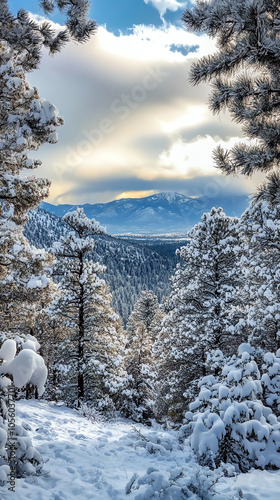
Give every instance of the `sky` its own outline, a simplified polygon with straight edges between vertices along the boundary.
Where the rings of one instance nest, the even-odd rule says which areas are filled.
[[[59,141],[56,145],[44,145],[36,154],[43,162],[38,174],[53,181],[48,202],[75,204],[105,202],[125,197],[141,197],[160,192],[174,191],[193,197],[205,195],[214,197],[248,193],[253,191],[257,181],[223,176],[213,165],[212,150],[219,144],[229,148],[243,137],[240,126],[231,122],[227,113],[214,117],[209,110],[207,104],[210,87],[205,84],[193,87],[187,82],[191,64],[198,58],[215,51],[215,42],[204,36],[197,36],[186,31],[180,21],[185,8],[191,5],[192,1],[170,0],[92,0],[91,17],[97,21],[99,28],[97,34],[86,44],[69,43],[61,53],[53,57],[44,55],[39,69],[27,76],[30,84],[39,88],[40,95],[56,105],[65,120],[64,126],[58,129]],[[10,0],[11,9],[15,12],[22,6],[38,19],[44,16],[36,0]],[[58,27],[65,21],[57,12],[51,19]]]

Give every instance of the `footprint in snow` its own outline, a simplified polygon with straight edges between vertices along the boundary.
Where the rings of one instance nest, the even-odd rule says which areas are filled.
[[[73,468],[68,466],[67,469],[70,474],[74,474],[76,472],[74,468],[73,470]]]
[[[82,440],[80,439],[84,440],[87,439],[85,435],[81,434],[77,434],[73,436],[78,440]]]

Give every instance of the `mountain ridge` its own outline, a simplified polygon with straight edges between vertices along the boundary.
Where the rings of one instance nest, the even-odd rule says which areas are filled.
[[[141,198],[124,198],[105,203],[71,205],[67,204],[54,205],[44,202],[41,203],[41,208],[53,214],[61,217],[66,213],[73,210],[77,207],[82,207],[86,215],[90,218],[94,218],[107,227],[108,233],[115,234],[127,234],[131,233],[140,234],[185,233],[196,223],[199,221],[203,213],[209,211],[214,206],[222,206],[227,215],[232,216],[240,216],[243,211],[247,208],[249,202],[247,195],[223,196],[212,198],[205,196],[194,198],[175,192],[168,192],[166,193],[160,193]]]

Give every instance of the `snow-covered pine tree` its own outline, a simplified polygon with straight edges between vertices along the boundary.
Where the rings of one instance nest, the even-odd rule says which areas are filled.
[[[240,276],[237,270],[237,264],[240,252],[239,240],[238,219],[227,217],[221,208],[213,208],[210,213],[205,213],[200,221],[189,233],[190,243],[178,251],[182,261],[177,267],[173,280],[171,296],[165,301],[165,308],[166,314],[163,320],[160,334],[155,345],[155,352],[159,362],[159,372],[158,379],[160,384],[156,407],[156,413],[160,417],[167,415],[174,420],[181,420],[187,403],[196,391],[197,379],[209,372],[207,357],[217,349],[221,349],[226,354],[232,354],[239,344],[240,339],[232,327],[233,322],[238,320],[234,316],[235,296],[236,290],[240,283]]]
[[[263,394],[262,399],[265,405],[269,406],[272,410],[274,414],[278,417],[280,416],[280,349],[274,354],[268,351],[264,356],[264,363],[262,369],[263,374],[261,380],[263,390]]]
[[[27,157],[28,151],[36,150],[45,143],[55,143],[57,139],[56,128],[64,122],[54,105],[40,97],[38,90],[29,86],[26,79],[26,73],[38,68],[44,46],[52,53],[58,52],[68,40],[73,39],[83,42],[95,31],[96,23],[88,19],[89,4],[88,0],[66,1],[41,1],[45,13],[51,12],[56,5],[67,18],[67,29],[57,33],[48,22],[39,23],[30,18],[28,12],[22,9],[15,16],[10,12],[7,1],[3,0],[1,4],[0,21],[0,98],[1,102],[0,125],[0,233],[1,327],[28,328],[33,321],[37,303],[42,299],[46,303],[50,281],[46,276],[45,268],[50,265],[52,259],[43,251],[37,250],[28,244],[22,233],[23,225],[30,209],[36,207],[48,193],[50,181],[26,175],[28,171],[36,168],[42,162]]]
[[[70,229],[69,233],[53,245],[54,251],[58,261],[53,274],[59,282],[59,294],[52,304],[51,308],[56,316],[60,316],[71,335],[58,347],[58,354],[55,365],[61,370],[61,380],[60,387],[68,404],[81,406],[82,403],[96,404],[100,410],[106,410],[105,406],[112,406],[122,385],[125,372],[123,368],[123,357],[125,342],[120,319],[111,306],[112,298],[104,281],[98,275],[104,271],[104,266],[89,260],[89,254],[92,254],[94,247],[93,235],[104,234],[104,229],[94,219],[90,220],[85,215],[81,207],[64,215],[63,220]]]
[[[133,311],[130,316],[127,325],[127,335],[129,340],[134,337],[134,333],[136,328],[139,323],[143,323],[148,331],[151,338],[153,337],[153,332],[152,328],[154,320],[156,315],[159,311],[159,307],[158,300],[156,296],[151,290],[145,290],[141,292],[140,296],[136,302]]]
[[[142,292],[134,307],[133,311],[129,318],[127,326],[126,369],[128,376],[125,390],[123,394],[122,413],[136,421],[148,421],[153,415],[153,407],[155,395],[154,385],[155,377],[155,364],[152,355],[152,349],[155,338],[155,329],[160,318],[160,311],[157,297],[149,290]]]
[[[280,48],[279,31],[280,15],[278,0],[214,0],[210,1],[198,0],[192,9],[187,9],[183,16],[183,21],[188,30],[198,33],[205,33],[217,40],[217,51],[212,55],[203,57],[192,67],[190,79],[194,85],[204,81],[211,81],[213,89],[210,99],[210,107],[213,113],[217,113],[226,108],[236,122],[242,124],[245,136],[255,141],[236,145],[230,152],[218,147],[214,154],[217,166],[226,174],[239,172],[247,176],[259,170],[266,173],[278,167],[280,158],[279,146],[279,129],[280,85],[279,66]],[[263,186],[259,195],[266,193],[266,198],[279,200],[279,174],[272,174],[269,178],[269,189],[265,191]]]
[[[265,351],[276,352],[280,345],[280,221],[280,206],[261,201],[251,204],[241,217],[240,226],[240,233],[242,244],[241,270],[244,277],[243,298],[246,302],[245,328],[250,335],[250,344]]]
[[[238,357],[233,356],[229,363],[225,364],[221,377],[216,378],[212,375],[204,377],[199,383],[200,392],[196,400],[190,404],[190,411],[185,414],[186,423],[181,429],[182,436],[190,435],[191,446],[201,465],[207,465],[213,468],[217,467],[221,464],[233,464],[237,472],[246,472],[253,467],[261,469],[275,467],[280,469],[280,424],[271,409],[262,403],[262,389],[259,370],[254,358],[254,349],[248,344],[242,344],[239,348]]]
[[[60,376],[60,366],[57,365],[57,360],[61,359],[61,353],[59,352],[59,348],[66,339],[70,337],[71,331],[69,327],[67,327],[61,316],[55,313],[53,306],[53,302],[57,302],[59,296],[62,292],[56,287],[55,291],[50,296],[51,302],[38,310],[35,317],[34,334],[40,345],[40,354],[44,359],[48,372],[48,376],[44,395],[44,399],[52,401],[62,400],[63,395],[59,384]]]
[[[10,48],[6,42],[2,41],[0,45],[0,70],[1,74],[0,85],[1,112],[0,117],[0,235],[1,327],[6,329],[14,323],[20,327],[19,320],[23,323],[24,314],[33,316],[33,307],[42,297],[42,292],[48,290],[49,280],[46,275],[45,267],[50,265],[51,259],[44,250],[38,250],[31,246],[23,235],[23,224],[26,219],[28,210],[38,204],[47,195],[49,183],[45,180],[22,176],[24,172],[37,166],[38,162],[28,159],[26,152],[37,148],[44,143],[56,141],[56,127],[62,123],[54,106],[39,97],[38,91],[29,87],[26,81],[23,66],[21,53]],[[19,313],[20,309],[24,311],[23,315]],[[31,321],[29,316],[26,323]]]
[[[57,6],[67,17],[67,29],[57,33],[48,22],[38,23],[29,17],[28,11],[21,9],[15,17],[10,11],[7,0],[2,0],[0,12],[0,150],[0,300],[1,304],[0,317],[1,328],[5,331],[12,328],[25,330],[33,325],[33,320],[37,305],[47,301],[51,281],[46,275],[46,268],[51,264],[51,258],[43,251],[38,250],[31,246],[23,235],[23,225],[30,209],[36,207],[48,193],[50,181],[25,174],[39,165],[41,161],[28,158],[28,152],[36,150],[45,143],[55,143],[57,139],[56,127],[64,123],[55,107],[39,95],[38,89],[28,86],[25,73],[38,68],[44,46],[52,53],[58,52],[69,39],[74,39],[80,42],[86,41],[96,28],[95,22],[88,19],[89,4],[88,0],[65,1],[48,0],[40,2],[45,12],[50,12]],[[6,356],[6,342],[1,348],[3,362],[0,372],[12,375],[16,386],[21,387],[28,383],[37,384],[41,379],[38,361],[39,357],[29,349],[23,349],[14,359],[13,349],[8,351],[9,360]],[[39,463],[38,453],[32,447],[26,431],[18,425],[17,462]],[[1,465],[7,457],[5,450],[7,424],[5,404],[2,409],[1,424]],[[17,475],[32,473],[36,470],[27,464],[17,466]],[[6,392],[10,383],[10,378],[1,379],[1,389]],[[1,470],[1,481],[6,482],[8,469],[5,465]],[[27,380],[23,377],[24,373],[30,375]],[[8,339],[10,343],[15,341]]]

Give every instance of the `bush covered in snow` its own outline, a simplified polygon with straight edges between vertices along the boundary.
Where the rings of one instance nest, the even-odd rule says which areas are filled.
[[[230,488],[225,482],[223,470],[221,469],[213,471],[206,467],[197,467],[175,468],[171,470],[169,476],[161,472],[158,468],[150,467],[143,476],[139,477],[135,473],[125,487],[125,491],[127,495],[136,490],[140,492],[133,498],[136,500],[146,500],[158,498],[164,500],[183,500],[187,498],[194,500],[208,500],[212,499],[219,500],[237,500],[242,498],[242,492],[234,488]]]
[[[233,357],[231,361],[223,367],[222,376],[218,379],[211,375],[203,378],[199,384],[200,392],[196,400],[190,404],[190,411],[186,413],[186,425],[181,428],[182,435],[190,434],[191,447],[196,455],[200,464],[214,468],[223,463],[230,463],[234,465],[236,471],[246,472],[253,467],[259,468],[274,467],[280,468],[280,424],[270,408],[262,404],[262,388],[259,371],[256,363],[253,358],[253,350],[248,344],[242,344],[239,348],[238,357]]]
[[[21,351],[17,352],[17,344],[15,340],[11,339],[6,339],[3,343],[0,350],[0,390],[1,396],[0,419],[0,483],[3,484],[8,480],[13,487],[13,481],[11,478],[24,476],[38,473],[42,467],[42,458],[39,452],[33,447],[32,442],[23,426],[16,422],[15,417],[15,400],[16,390],[24,388],[29,383],[36,387],[39,395],[42,395],[47,375],[47,371],[42,357],[36,353],[39,346],[35,338],[29,335],[20,344]]]

